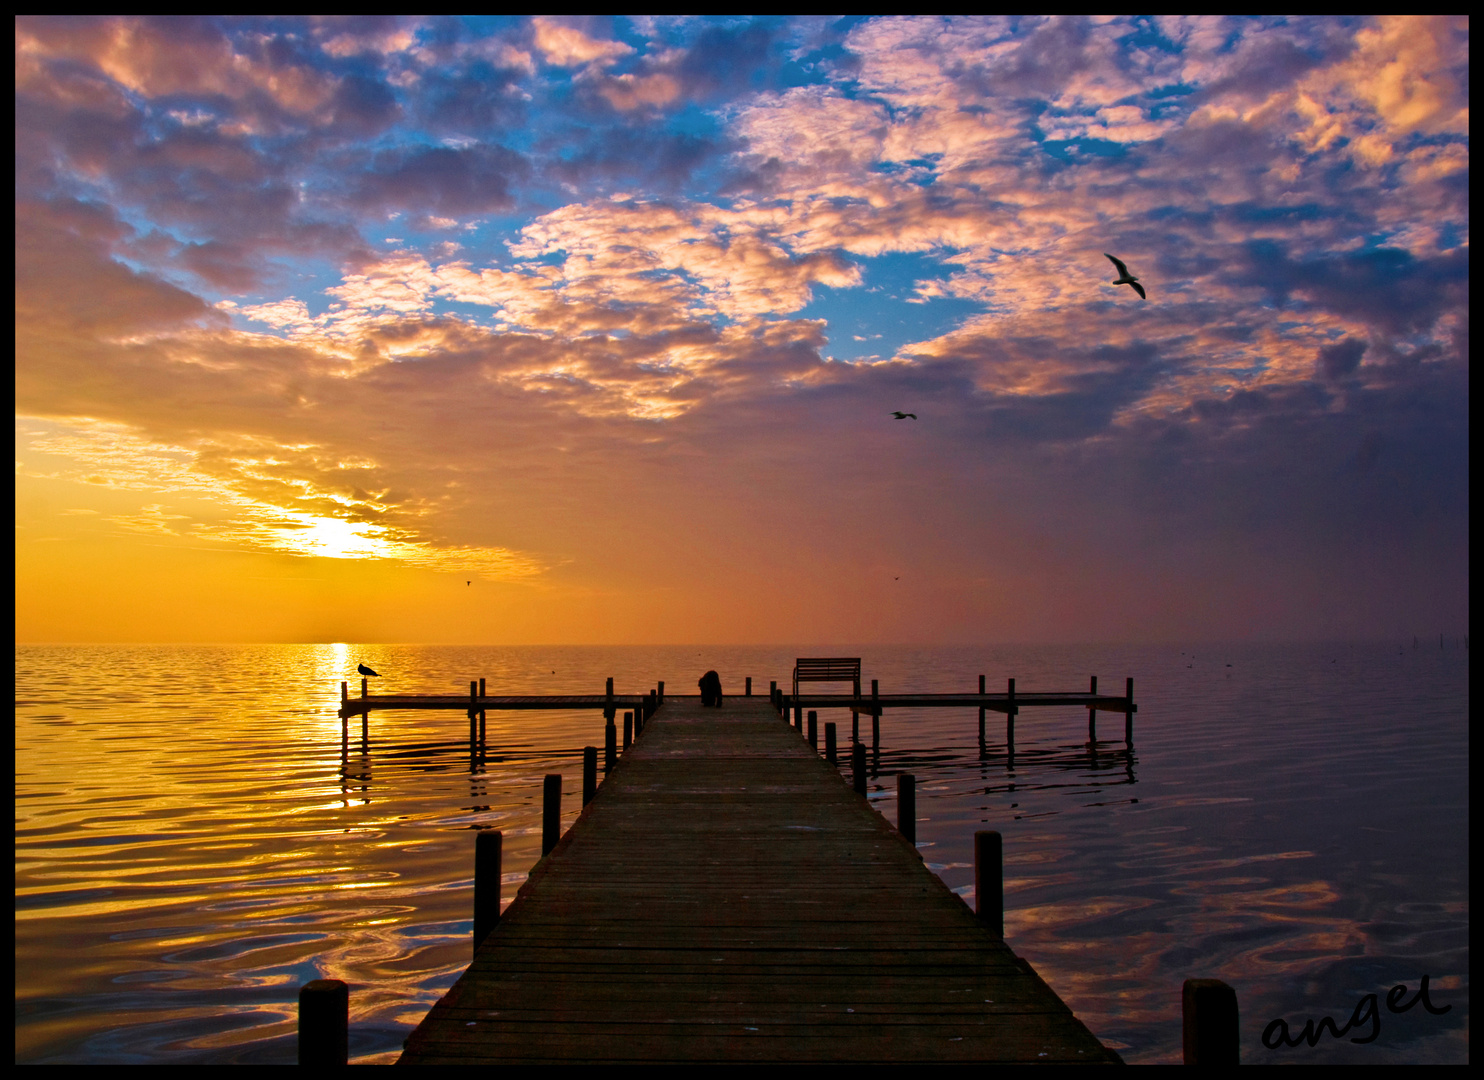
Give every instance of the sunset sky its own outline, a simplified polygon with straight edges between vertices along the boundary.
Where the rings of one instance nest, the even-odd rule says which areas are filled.
[[[340,641],[526,643],[1149,641],[1365,637],[1466,632],[1468,606],[1468,19],[16,19],[16,634],[20,641]],[[1125,260],[1149,299],[1120,284],[1105,251]]]

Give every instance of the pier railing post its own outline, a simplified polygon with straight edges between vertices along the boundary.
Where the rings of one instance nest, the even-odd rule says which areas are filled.
[[[808,725],[807,732],[808,739],[812,747],[817,751],[818,747],[818,713],[814,710],[809,710],[807,714],[807,721]]]
[[[500,899],[502,868],[502,832],[495,830],[481,830],[476,835],[473,929],[473,948],[476,953],[486,936],[494,929],[500,918]]]
[[[836,742],[836,724],[828,721],[825,725],[825,735],[826,759],[832,765],[837,765]]]
[[[794,728],[802,732],[803,726],[803,711],[802,707],[798,702],[796,698],[793,706],[794,720]]]
[[[606,721],[611,723],[615,715],[615,707],[613,701],[614,694],[613,677],[608,677],[606,683],[604,715]]]
[[[1000,832],[987,830],[974,833],[976,910],[979,918],[996,937],[1003,939],[1003,863],[1002,838]]]
[[[597,748],[593,746],[585,746],[583,754],[583,807],[591,802],[596,793],[597,785]]]
[[[663,681],[658,681],[657,686],[657,705],[662,705],[664,701],[664,689],[665,685]]]
[[[629,749],[632,744],[635,714],[630,712],[625,712],[624,716],[623,735],[623,748],[625,752]]]
[[[360,697],[363,699],[368,697],[368,680],[366,677],[362,677],[361,682],[361,692]]]
[[[298,1064],[314,1066],[345,1066],[348,1061],[348,987],[342,980],[318,979],[301,985],[298,1001]]]
[[[775,709],[779,709],[779,702],[780,702],[776,680],[770,682],[770,689],[769,693],[770,701]]]
[[[610,771],[615,767],[617,755],[616,738],[616,728],[611,716],[605,726],[605,772]]]
[[[916,835],[915,775],[902,773],[898,775],[898,830],[905,839],[915,847]]]
[[[478,710],[477,706],[478,694],[478,680],[470,680],[470,696],[468,712],[470,727],[469,739],[472,750],[477,744],[478,720]]]
[[[752,677],[748,676],[745,680],[745,692],[744,696],[748,697],[752,697]]]
[[[852,755],[853,782],[856,793],[865,798],[867,791],[866,751],[864,745],[858,741],[853,744]]]
[[[543,792],[543,810],[542,855],[547,855],[556,845],[560,837],[561,827],[561,790],[562,778],[560,774],[548,774],[544,777]]]
[[[345,681],[341,681],[341,696],[342,706],[348,699],[348,683]]]
[[[1182,988],[1183,1040],[1183,1059],[1185,1065],[1240,1065],[1239,1015],[1237,999],[1233,988],[1219,979],[1187,979]]]

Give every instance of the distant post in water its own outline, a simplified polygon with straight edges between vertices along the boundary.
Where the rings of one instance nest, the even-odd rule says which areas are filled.
[[[1089,742],[1096,742],[1096,706],[1090,705],[1088,709],[1088,736]],[[1097,678],[1094,674],[1090,679],[1090,693],[1096,696],[1097,690]]]
[[[476,953],[485,938],[494,928],[500,918],[500,898],[502,867],[502,832],[494,830],[480,830],[476,835],[474,903],[473,948]]]
[[[809,710],[807,714],[808,730],[807,728],[808,740],[813,748],[818,749],[817,711],[813,710]]]
[[[298,1003],[298,1061],[299,1065],[326,1066],[345,1066],[348,1061],[348,987],[343,981],[322,979],[309,982],[300,987]]]
[[[985,718],[986,710],[981,706],[978,711],[979,735],[979,740],[981,744],[985,741]],[[986,681],[985,677],[982,673],[979,677],[979,694],[984,695],[986,691]]]
[[[832,765],[837,765],[836,742],[836,724],[833,722],[826,722],[825,730],[826,759]]]
[[[597,785],[597,748],[593,746],[585,746],[583,753],[583,807],[591,802],[596,793]]]
[[[1183,982],[1182,995],[1184,1065],[1240,1065],[1239,1023],[1238,1005],[1234,989],[1219,979],[1190,979]]]
[[[915,795],[915,776],[910,774],[898,774],[898,830],[907,841],[915,846],[916,837],[915,824],[916,818]]]
[[[1003,939],[1003,859],[1001,834],[996,831],[976,831],[974,835],[976,909],[979,918],[996,937]]]
[[[562,778],[560,774],[548,774],[544,777],[543,794],[543,823],[542,856],[547,855],[556,845],[560,837],[561,815],[561,788]]]
[[[866,752],[864,745],[858,741],[853,744],[852,751],[852,762],[854,789],[856,793],[864,797],[867,795]]]

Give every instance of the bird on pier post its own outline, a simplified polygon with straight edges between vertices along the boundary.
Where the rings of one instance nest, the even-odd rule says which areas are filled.
[[[368,666],[363,663],[358,665],[357,671],[360,675],[365,676],[380,677],[378,673]]]

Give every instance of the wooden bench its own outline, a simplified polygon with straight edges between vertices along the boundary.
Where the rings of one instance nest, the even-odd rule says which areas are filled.
[[[860,658],[801,658],[796,659],[793,677],[793,698],[797,701],[800,682],[849,682],[853,684],[854,694],[858,700],[861,692]]]

